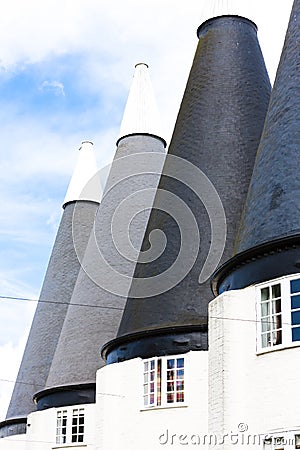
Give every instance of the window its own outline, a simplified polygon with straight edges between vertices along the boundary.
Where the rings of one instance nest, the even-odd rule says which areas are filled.
[[[300,343],[300,279],[298,275],[298,278],[294,277],[287,277],[280,280],[277,280],[258,286],[258,350],[267,350],[267,349],[294,345]]]
[[[292,335],[292,341],[300,341],[300,279],[295,279],[290,281],[291,303],[291,315]]]
[[[165,406],[170,406],[176,404],[181,404],[185,401],[184,392],[184,357],[169,357],[167,358],[153,358],[143,362],[144,371],[143,392],[144,407]]]
[[[272,347],[278,345],[282,343],[282,322],[281,299],[281,284],[274,284],[266,287],[264,287],[260,290],[261,296],[260,297],[261,302],[260,306],[261,318],[261,345],[263,348],[268,347]]]
[[[72,442],[83,442],[84,432],[84,409],[74,409],[73,411],[72,424]]]
[[[78,409],[62,410],[57,411],[56,424],[56,444],[75,443],[79,443],[83,442],[84,438],[84,408],[76,408]]]
[[[67,423],[67,410],[62,410],[64,411],[58,411],[57,413],[56,432],[56,442],[57,444],[61,444],[66,443]]]

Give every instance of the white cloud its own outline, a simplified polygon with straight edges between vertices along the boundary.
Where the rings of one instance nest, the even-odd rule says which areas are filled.
[[[51,81],[45,80],[41,85],[39,88],[39,90],[44,91],[53,91],[55,95],[60,95],[65,96],[64,86],[63,83],[62,83],[58,81]]]

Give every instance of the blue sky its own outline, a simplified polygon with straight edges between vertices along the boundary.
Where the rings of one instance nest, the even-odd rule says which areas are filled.
[[[37,298],[39,293],[61,213],[61,206],[77,157],[77,150],[83,140],[93,140],[99,169],[112,159],[135,62],[148,62],[165,130],[165,139],[169,141],[197,43],[196,29],[203,21],[214,14],[229,13],[244,15],[254,20],[259,26],[259,37],[271,79],[273,81],[293,0],[280,1],[276,0],[191,0],[184,2],[177,0],[113,0],[109,2],[102,0],[26,0],[9,0],[0,19],[0,192],[1,198],[0,221],[0,295]],[[36,303],[1,299],[0,304],[0,360],[6,362],[0,366],[0,421],[4,416]]]

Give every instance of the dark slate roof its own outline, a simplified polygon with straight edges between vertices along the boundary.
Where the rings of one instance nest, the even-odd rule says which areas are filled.
[[[221,290],[239,288],[256,282],[299,271],[300,252],[294,248],[293,256],[289,252],[293,246],[299,247],[300,241],[300,173],[299,169],[300,153],[300,74],[299,70],[300,60],[299,52],[300,44],[300,0],[295,0],[273,89],[264,129],[258,151],[244,214],[236,244],[236,255],[216,277],[215,282],[216,294],[218,290],[217,285],[223,284]],[[251,269],[249,263],[252,258]],[[228,275],[232,272],[236,274]],[[274,252],[278,255],[273,256]]]
[[[237,251],[240,252],[265,242],[300,232],[300,173],[299,169],[300,153],[300,73],[299,69],[300,59],[299,53],[300,43],[300,1],[295,1],[288,30],[271,98],[270,105],[263,134],[261,139],[242,224],[237,243]]]
[[[116,153],[98,212],[94,229],[83,260],[83,266],[79,274],[53,359],[46,385],[46,391],[38,393],[38,408],[44,408],[43,396],[47,396],[47,401],[52,406],[57,406],[61,399],[57,390],[53,389],[53,399],[48,398],[52,388],[61,387],[61,394],[70,404],[86,403],[78,386],[96,382],[96,370],[105,364],[100,355],[100,348],[106,341],[115,338],[130,285],[130,280],[134,272],[135,262],[127,259],[119,252],[113,239],[111,228],[112,220],[118,206],[133,194],[147,188],[152,188],[152,200],[148,210],[143,212],[133,219],[129,232],[133,244],[139,252],[153,201],[154,193],[158,184],[165,154],[164,143],[160,137],[139,134],[124,137],[119,141]],[[143,164],[147,153],[154,155],[154,174],[140,174],[138,167],[138,161]],[[120,232],[125,231],[126,237],[128,224],[125,219],[117,224]],[[126,278],[125,284],[118,289],[118,273]],[[108,273],[104,263],[99,258],[99,249],[108,264]],[[70,395],[67,400],[63,391],[64,386]],[[110,276],[110,269],[116,270],[115,276]],[[155,157],[158,152],[162,158]],[[112,187],[117,180],[118,184]],[[114,291],[116,287],[118,294]]]
[[[257,38],[256,26],[249,20],[236,16],[222,16],[207,21],[198,30],[199,42],[178,116],[168,154],[183,158],[202,170],[216,188],[225,210],[228,230],[226,245],[222,261],[228,259],[231,255],[247,192],[270,95],[270,84]],[[210,221],[203,204],[194,192],[183,183],[163,175],[159,187],[175,194],[189,207],[195,216],[200,233],[201,243],[196,263],[184,279],[176,286],[158,295],[141,298],[144,284],[134,279],[116,340],[107,344],[102,351],[108,362],[112,362],[137,356],[145,357],[171,353],[179,353],[191,350],[207,349],[207,306],[212,297],[209,281],[199,285],[198,278],[207,256],[211,237]],[[149,234],[158,228],[163,231],[167,239],[166,249],[160,257],[151,263],[137,265],[135,278],[149,277],[148,294],[157,290],[157,276],[173,264],[180,248],[180,232],[175,220],[159,208],[167,208],[163,193],[159,191],[156,196],[143,245],[144,250],[149,249]],[[188,254],[194,251],[197,244],[192,233],[183,243]],[[166,160],[163,174],[168,172],[174,162]],[[204,188],[203,179],[199,180],[199,188]],[[155,232],[151,234],[152,242],[155,246]],[[182,260],[182,273],[186,269]]]
[[[96,213],[99,205],[94,202],[81,201],[76,203],[68,203],[64,210],[57,234],[43,284],[39,300],[25,350],[8,410],[7,419],[16,417],[25,416],[36,409],[33,400],[34,393],[45,386],[49,371],[66,314],[80,268],[80,263],[74,247],[72,225],[77,228],[77,252],[84,253],[90,234]],[[77,213],[75,221],[73,216],[75,205]]]

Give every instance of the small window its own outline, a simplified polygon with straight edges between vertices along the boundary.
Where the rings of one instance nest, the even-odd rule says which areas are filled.
[[[300,341],[300,279],[290,280],[290,284],[291,306],[291,316],[292,336],[292,341]]]
[[[78,409],[62,410],[57,410],[56,427],[56,444],[80,443],[84,441],[84,408],[76,408]]]
[[[298,274],[298,278],[292,277],[286,277],[279,280],[257,286],[258,292],[258,302],[257,309],[258,329],[257,344],[258,350],[266,350],[279,347],[299,345],[300,341],[300,279]]]
[[[72,443],[75,442],[83,442],[84,432],[84,409],[74,409],[73,411],[72,424]]]
[[[185,401],[184,384],[184,358],[182,357],[154,358],[143,362],[144,367],[143,380],[143,405],[147,408],[157,406],[169,406],[172,404],[181,404]]]
[[[260,311],[261,333],[261,348],[272,347],[278,345],[282,343],[282,322],[281,299],[281,286],[279,283],[265,287],[260,290]]]
[[[62,444],[66,443],[67,427],[67,410],[57,411],[56,430],[56,443],[58,444]]]

